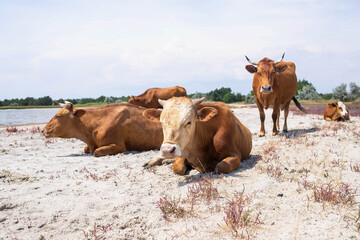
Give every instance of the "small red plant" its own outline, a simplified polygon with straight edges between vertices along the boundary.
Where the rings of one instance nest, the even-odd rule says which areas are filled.
[[[166,196],[162,197],[154,204],[162,211],[162,212],[165,220],[170,221],[169,217],[172,216],[176,217],[177,218],[181,218],[185,216],[186,214],[186,212],[184,208],[180,206],[180,200],[181,199],[177,200],[174,198],[169,198]]]
[[[226,225],[230,230],[235,238],[242,237],[243,233],[240,232],[240,230],[244,230],[247,226],[252,225],[256,225],[261,223],[260,218],[259,220],[260,213],[254,216],[252,214],[253,211],[246,207],[251,201],[251,199],[243,194],[245,189],[242,190],[244,191],[235,193],[233,199],[227,201],[227,205],[225,209],[225,215],[223,219]]]
[[[341,183],[337,188],[331,184],[331,181],[330,183],[321,185],[320,187],[314,187],[313,190],[314,201],[316,202],[323,203],[327,202],[331,204],[332,205],[340,205],[338,204],[347,205],[352,205],[356,202],[355,201],[356,190],[351,189],[349,184]]]
[[[196,182],[188,187],[188,192],[187,196],[190,201],[193,205],[196,201],[201,200],[205,200],[206,204],[210,204],[211,200],[215,199],[219,197],[219,194],[217,189],[214,185],[214,179],[211,176],[207,177],[203,177],[199,180],[195,181]]]
[[[351,165],[350,163],[350,165],[351,171],[356,172],[360,172],[360,165],[358,164]]]

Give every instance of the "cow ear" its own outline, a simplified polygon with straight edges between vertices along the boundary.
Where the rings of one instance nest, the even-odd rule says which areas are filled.
[[[334,107],[337,107],[337,103],[332,103],[330,104]]]
[[[287,69],[288,66],[284,64],[282,65],[275,66],[275,71],[281,73],[279,72],[283,72],[286,68]]]
[[[198,116],[201,122],[202,121],[208,121],[215,116],[216,116],[218,112],[215,108],[211,107],[205,107],[201,108],[201,109],[197,111]]]
[[[161,111],[160,111],[156,109],[148,109],[143,112],[143,116],[148,119],[154,121],[160,121],[160,117]]]
[[[80,117],[84,115],[85,114],[85,110],[81,109],[77,109],[74,111],[74,115],[78,117]]]
[[[245,67],[248,72],[252,73],[256,73],[257,72],[257,68],[255,66],[251,65],[246,65],[246,67]]]

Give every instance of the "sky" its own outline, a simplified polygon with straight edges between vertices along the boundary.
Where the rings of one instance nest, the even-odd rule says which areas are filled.
[[[265,57],[278,60],[285,51],[284,61],[295,62],[298,79],[305,79],[311,82],[320,93],[328,93],[341,84],[353,82],[360,84],[360,0],[299,0],[295,1],[273,0],[226,0],[222,1],[202,0],[138,0],[129,1],[113,0],[38,0],[34,1],[22,0],[0,0],[0,100],[17,98],[50,96],[55,99],[62,98],[75,98],[107,96],[126,96],[137,95],[152,87],[169,87],[178,85],[186,88],[188,93],[201,92],[208,92],[216,88],[229,87],[236,93],[248,94],[252,87],[252,75],[245,70],[245,54],[255,63]]]

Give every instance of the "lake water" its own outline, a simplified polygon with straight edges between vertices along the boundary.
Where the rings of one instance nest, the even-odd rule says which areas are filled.
[[[46,108],[44,109],[18,109],[4,110],[0,110],[0,125],[12,125],[27,124],[42,123],[46,123],[54,116],[56,112],[60,110],[60,108]]]

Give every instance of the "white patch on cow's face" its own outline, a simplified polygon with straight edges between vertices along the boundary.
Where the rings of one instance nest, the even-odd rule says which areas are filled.
[[[347,110],[346,112],[346,107],[344,103],[340,101],[338,103],[339,107],[341,107],[342,108],[341,113],[342,116],[344,116],[348,114]]]
[[[173,98],[166,101],[163,107],[163,110],[160,117],[160,121],[162,125],[164,137],[163,145],[166,147],[170,144],[173,146],[177,146],[181,149],[175,150],[176,154],[180,154],[187,145],[191,143],[195,129],[196,113],[196,109],[191,100],[187,98]]]

